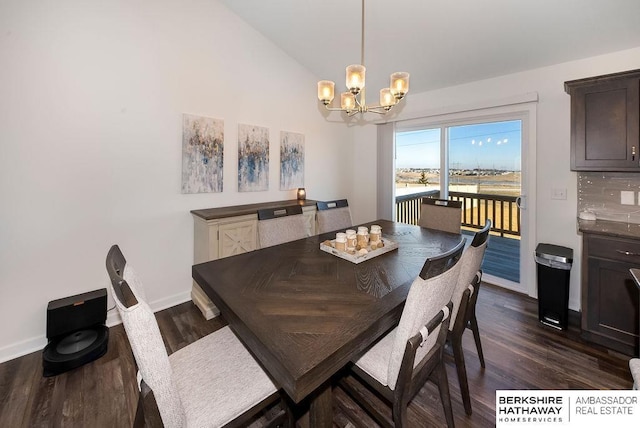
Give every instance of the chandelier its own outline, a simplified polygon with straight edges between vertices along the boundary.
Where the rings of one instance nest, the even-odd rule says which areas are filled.
[[[328,111],[339,111],[346,112],[349,117],[359,113],[363,114],[369,112],[380,114],[385,114],[401,101],[409,90],[409,72],[395,72],[390,75],[390,87],[380,90],[379,105],[366,105],[365,94],[365,75],[366,69],[364,65],[365,17],[365,0],[362,0],[361,52],[361,64],[354,64],[346,67],[346,86],[348,91],[340,94],[340,108],[330,106],[334,98],[335,82],[324,80],[318,82],[318,98]]]

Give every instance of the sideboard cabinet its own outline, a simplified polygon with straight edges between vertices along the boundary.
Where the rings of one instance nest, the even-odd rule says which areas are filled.
[[[213,260],[252,251],[258,248],[257,229],[258,222],[257,213],[259,209],[301,204],[307,227],[307,235],[312,237],[316,232],[316,201],[309,200],[303,201],[294,200],[209,209],[191,211],[194,221],[194,264],[202,263]],[[219,311],[194,280],[193,282],[191,296],[194,303],[200,310],[207,320],[219,315]]]
[[[571,169],[578,171],[631,171],[640,172],[640,70],[624,72],[565,82],[565,90],[571,97]]]

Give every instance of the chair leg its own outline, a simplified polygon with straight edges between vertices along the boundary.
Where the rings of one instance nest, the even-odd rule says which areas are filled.
[[[392,416],[395,428],[399,428],[408,427],[407,410],[408,402],[401,402],[397,401],[393,403]]]
[[[472,330],[482,369],[485,368],[485,364],[482,347],[481,343],[477,319],[474,311],[471,316],[469,322],[469,328]]]
[[[286,397],[283,396],[284,392],[280,392],[281,396],[276,408],[272,409],[272,414],[266,414],[267,418],[265,422],[264,426],[268,428],[294,428],[295,422],[292,412]]]
[[[444,410],[446,420],[448,428],[452,428],[455,426],[448,382],[446,370],[444,363],[440,361],[433,371],[433,374],[437,383],[442,403]]]
[[[472,415],[472,410],[465,363],[461,340],[461,337],[452,337],[451,342],[460,388],[463,404],[467,415]]]

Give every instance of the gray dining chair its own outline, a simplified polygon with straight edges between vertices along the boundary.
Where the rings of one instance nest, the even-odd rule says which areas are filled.
[[[487,220],[484,227],[475,233],[470,246],[466,248],[459,262],[461,266],[457,284],[452,297],[453,309],[449,330],[448,339],[451,344],[459,381],[461,394],[465,410],[468,415],[472,415],[472,410],[462,343],[462,337],[467,328],[472,330],[481,365],[484,369],[485,365],[476,315],[476,304],[480,287],[482,275],[481,267],[486,249],[492,222]]]
[[[638,358],[632,358],[629,362],[629,366],[633,381],[634,382],[633,387],[634,390],[640,390],[640,354]],[[631,268],[630,271],[631,275],[638,290],[638,294],[639,304],[640,306],[640,269]],[[638,348],[640,353],[640,336],[638,339]],[[638,321],[640,332],[640,315]]]
[[[300,205],[293,205],[284,207],[265,209],[258,210],[258,237],[260,249],[300,239],[307,237],[307,233],[302,208]]]
[[[392,404],[392,421],[388,420],[380,410],[371,406],[365,407],[380,424],[398,427],[408,427],[407,406],[412,397],[419,391],[427,380],[432,380],[438,387],[448,427],[454,426],[453,415],[446,371],[443,359],[443,352],[453,306],[451,298],[459,277],[460,267],[459,260],[463,252],[465,239],[463,239],[454,249],[440,256],[428,259],[419,275],[411,285],[398,326],[368,349],[351,367],[352,372],[367,385]],[[360,389],[343,380],[342,384],[345,390],[361,403],[366,402]]]
[[[462,203],[459,201],[429,198],[423,198],[421,205],[420,216],[418,220],[418,225],[422,227],[446,231],[453,233],[460,233],[461,227],[461,211]]]
[[[630,369],[632,376],[634,382],[633,387],[634,390],[640,390],[640,358],[632,358],[629,362]]]
[[[111,289],[137,364],[140,393],[134,426],[199,427],[217,427],[244,426],[266,408],[280,399],[279,390],[228,326],[218,330],[168,356],[154,313],[144,299],[141,281],[127,263],[118,246],[114,244],[109,251],[106,260],[106,266],[111,282]],[[288,414],[286,404],[282,401],[285,407],[272,413],[266,422],[266,426],[276,426],[287,421]]]
[[[318,234],[320,234],[332,231],[343,231],[352,227],[353,223],[347,199],[340,199],[342,200],[326,201],[319,201],[316,203],[317,211]]]

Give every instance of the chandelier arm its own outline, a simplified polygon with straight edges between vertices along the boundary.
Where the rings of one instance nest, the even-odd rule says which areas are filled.
[[[336,107],[330,107],[327,105],[325,105],[325,109],[329,111],[349,111],[344,109]]]
[[[390,109],[388,110],[381,106],[371,106],[373,107],[368,107],[367,112],[375,113],[378,114],[383,115],[387,113]],[[379,110],[382,109],[382,111]]]

